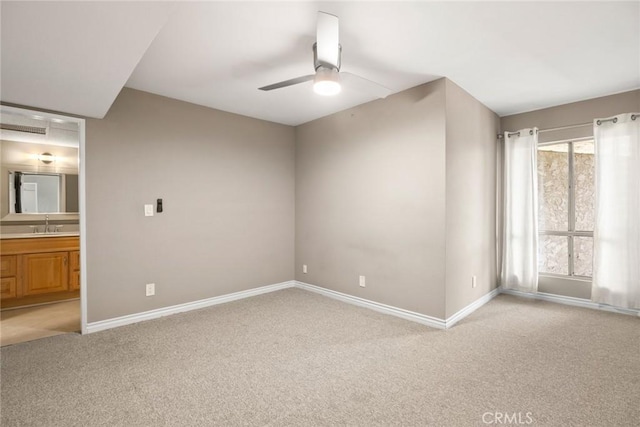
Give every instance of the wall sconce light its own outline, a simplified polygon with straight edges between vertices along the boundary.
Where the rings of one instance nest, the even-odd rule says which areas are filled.
[[[39,160],[45,164],[50,164],[55,161],[55,156],[50,153],[46,152],[44,153],[43,153],[38,156],[38,160]]]

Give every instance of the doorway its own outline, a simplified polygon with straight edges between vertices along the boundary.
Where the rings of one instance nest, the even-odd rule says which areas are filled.
[[[0,184],[0,253],[2,257],[0,313],[0,326],[2,330],[2,345],[9,345],[42,337],[72,332],[86,333],[87,318],[86,307],[86,264],[85,141],[85,119],[7,106],[0,106],[0,148],[2,152]]]

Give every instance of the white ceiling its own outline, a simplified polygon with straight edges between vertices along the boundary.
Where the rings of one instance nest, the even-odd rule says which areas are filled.
[[[122,85],[239,114],[291,125],[302,123],[375,99],[347,87],[337,97],[321,97],[312,93],[311,82],[271,92],[258,91],[257,87],[313,72],[311,47],[315,38],[316,12],[320,10],[340,16],[340,41],[343,48],[342,69],[378,82],[397,92],[442,77],[448,77],[501,116],[640,88],[640,2],[243,2],[41,3],[14,3],[2,1],[2,101],[94,117],[104,117]]]
[[[106,113],[154,38],[167,20],[174,7],[172,3],[100,2],[15,2],[3,0],[0,4],[1,18],[0,38],[1,42],[0,98],[3,102],[85,116],[102,118]]]

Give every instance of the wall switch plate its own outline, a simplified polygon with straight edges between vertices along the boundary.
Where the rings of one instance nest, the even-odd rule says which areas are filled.
[[[471,280],[472,288],[475,288],[477,284],[477,278],[474,274],[474,276],[472,276],[472,282]]]
[[[150,284],[146,284],[146,296],[154,296],[155,294],[155,284],[153,283],[148,283]]]
[[[306,274],[307,274],[308,270],[307,269],[307,265],[305,264],[303,264],[302,269],[303,273]]]
[[[154,214],[154,206],[151,204],[145,204],[144,206],[144,210],[145,216],[153,216]]]
[[[362,287],[366,287],[366,280],[365,276],[361,276],[363,275],[359,276],[359,286]]]

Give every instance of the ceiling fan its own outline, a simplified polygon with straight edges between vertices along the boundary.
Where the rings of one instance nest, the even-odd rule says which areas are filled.
[[[339,42],[339,22],[337,16],[323,12],[318,12],[316,43],[313,44],[315,74],[298,77],[259,88],[259,90],[270,91],[314,80],[314,92],[327,96],[334,95],[340,92],[343,84],[376,96],[383,99],[390,94],[391,90],[377,83],[351,73],[340,71],[341,63],[341,54],[342,48]]]

